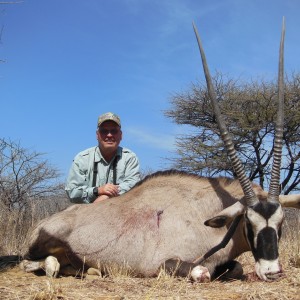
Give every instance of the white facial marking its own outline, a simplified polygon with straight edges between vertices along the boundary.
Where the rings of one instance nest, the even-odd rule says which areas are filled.
[[[284,218],[284,214],[282,209],[280,205],[277,210],[275,212],[270,218],[268,221],[268,226],[274,228],[277,232],[277,230],[282,222],[283,218]]]
[[[270,281],[270,279],[267,275],[281,274],[281,270],[278,259],[272,261],[261,259],[260,260],[256,262],[255,267],[256,274],[260,277],[259,278],[265,281]]]
[[[267,222],[264,217],[263,217],[258,213],[254,211],[255,210],[249,208],[247,214],[249,220],[250,220],[252,227],[252,228],[254,235],[254,247],[257,248],[257,233],[267,226]]]
[[[269,219],[267,220],[261,215],[257,212],[250,208],[248,208],[247,215],[251,223],[253,232],[254,234],[254,247],[257,248],[257,237],[259,232],[266,227],[270,227],[274,229],[275,230],[277,234],[277,238],[279,238],[278,235],[278,229],[280,225],[282,222],[284,215],[281,207],[280,205],[277,209]]]

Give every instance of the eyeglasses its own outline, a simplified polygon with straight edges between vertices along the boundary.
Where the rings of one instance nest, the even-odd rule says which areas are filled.
[[[119,129],[113,128],[114,129],[99,128],[99,130],[100,134],[104,135],[108,135],[110,133],[112,135],[117,135],[115,134],[119,133]]]

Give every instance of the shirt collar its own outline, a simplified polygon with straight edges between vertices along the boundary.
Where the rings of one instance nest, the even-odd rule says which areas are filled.
[[[103,157],[98,146],[97,146],[95,150],[95,154],[94,161],[97,162],[98,162],[102,160],[105,162],[106,162],[106,161]],[[117,157],[121,157],[122,155],[122,150],[123,148],[119,146],[117,149],[116,157],[117,155]]]

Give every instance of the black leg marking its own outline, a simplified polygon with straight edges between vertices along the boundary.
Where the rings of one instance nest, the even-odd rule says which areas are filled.
[[[189,277],[191,271],[196,265],[193,263],[182,261],[179,259],[168,259],[163,265],[163,267],[167,273],[172,275],[175,276],[185,277]]]
[[[218,279],[223,281],[236,280],[240,280],[244,279],[243,270],[242,265],[238,262],[233,260],[221,265],[216,267],[215,271],[213,274],[213,279]]]

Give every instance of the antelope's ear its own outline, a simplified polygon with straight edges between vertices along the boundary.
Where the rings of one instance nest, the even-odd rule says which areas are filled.
[[[204,225],[209,226],[215,228],[219,228],[224,226],[230,221],[227,216],[221,215],[222,216],[217,216],[205,221],[204,224]]]
[[[282,206],[285,207],[290,207],[300,209],[300,194],[292,194],[290,195],[281,195],[279,196],[279,200]]]
[[[216,216],[204,222],[204,225],[209,226],[215,228],[219,228],[224,226],[232,222],[235,217],[244,213],[245,209],[245,206],[239,201],[234,204],[228,207],[223,210]]]

